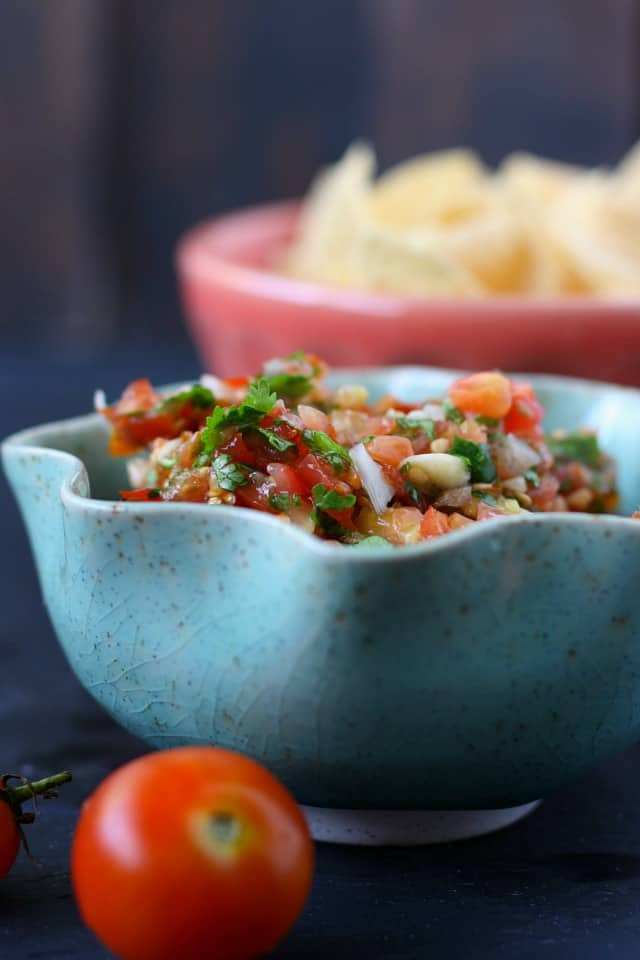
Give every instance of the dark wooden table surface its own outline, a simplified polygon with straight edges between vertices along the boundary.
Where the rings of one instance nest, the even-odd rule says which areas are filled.
[[[457,845],[409,850],[373,850],[321,846],[314,890],[305,913],[276,956],[308,958],[386,958],[390,960],[516,958],[636,960],[640,949],[640,751],[635,749],[615,759],[572,788],[550,799],[524,823],[493,837]],[[1,744],[0,767],[34,775],[70,766],[76,778],[55,804],[45,805],[40,824],[31,831],[33,850],[42,864],[36,868],[22,856],[9,878],[0,882],[0,958],[86,960],[108,957],[78,920],[70,890],[68,867],[69,843],[80,801],[108,771],[143,750],[142,745],[122,731],[85,695],[63,659],[44,611],[21,524],[5,484],[1,483],[0,538],[3,548],[0,583],[0,728]],[[188,349],[141,350],[56,360],[22,350],[4,351],[0,375],[0,431],[3,435],[28,424],[73,414],[88,407],[93,388],[100,385],[112,393],[134,374],[147,373],[159,382],[187,378],[198,366]]]

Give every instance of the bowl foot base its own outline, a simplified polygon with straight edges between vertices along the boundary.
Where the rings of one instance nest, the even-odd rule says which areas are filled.
[[[302,806],[313,837],[315,841],[355,845],[384,846],[412,846],[443,843],[476,837],[508,827],[530,814],[542,801],[538,800],[520,806],[490,810],[436,811],[338,809]]]

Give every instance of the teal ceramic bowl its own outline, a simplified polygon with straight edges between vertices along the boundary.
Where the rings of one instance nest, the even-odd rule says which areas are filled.
[[[275,772],[303,803],[335,810],[482,810],[526,804],[566,784],[606,757],[640,739],[640,523],[622,516],[532,515],[479,524],[442,539],[396,550],[356,550],[320,541],[267,515],[237,508],[116,502],[117,490],[126,485],[124,465],[106,453],[106,429],[96,414],[23,431],[3,444],[4,464],[29,532],[47,608],[62,646],[80,681],[120,723],[155,747],[211,742],[251,754]],[[598,428],[603,445],[619,462],[622,514],[630,514],[640,501],[640,392],[588,382],[532,376],[552,427],[587,425]],[[409,401],[443,393],[454,373],[426,368],[341,371],[333,382],[365,382],[374,396],[389,391]]]

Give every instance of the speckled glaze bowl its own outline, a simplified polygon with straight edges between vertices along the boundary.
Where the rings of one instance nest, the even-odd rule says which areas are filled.
[[[8,439],[2,448],[5,466],[29,531],[45,600],[59,639],[82,684],[126,727],[158,748],[187,743],[215,743],[251,754],[283,779],[302,803],[326,809],[315,813],[316,835],[344,839],[350,829],[362,841],[446,839],[501,826],[530,808],[530,804],[640,738],[640,523],[620,516],[532,515],[480,524],[439,540],[397,550],[358,550],[323,542],[270,516],[236,508],[116,502],[117,490],[126,484],[124,464],[107,456],[105,427],[96,415],[30,429]],[[587,425],[599,428],[602,444],[620,463],[621,513],[629,514],[640,501],[640,392],[587,382],[533,376],[551,427]],[[410,401],[441,394],[454,373],[426,368],[344,371],[333,382],[365,382],[374,396],[389,391]],[[466,810],[467,826],[447,824],[450,811]],[[438,811],[440,828],[420,818],[423,810]],[[388,811],[408,811],[397,827]],[[349,811],[336,825],[335,810]]]

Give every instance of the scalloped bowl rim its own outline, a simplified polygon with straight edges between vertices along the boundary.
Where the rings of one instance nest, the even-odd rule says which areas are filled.
[[[604,528],[619,527],[640,537],[640,521],[614,514],[558,513],[536,513],[522,512],[511,517],[467,526],[451,535],[388,549],[382,548],[359,549],[321,539],[270,514],[248,508],[220,505],[215,508],[215,515],[224,515],[228,521],[279,529],[284,539],[288,537],[301,546],[333,561],[368,564],[405,562],[415,560],[430,553],[460,549],[473,538],[500,536],[505,524],[546,524],[570,528],[594,524]],[[81,458],[67,452],[38,444],[38,438],[56,428],[71,434],[77,428],[103,424],[104,420],[97,412],[60,420],[47,422],[11,434],[2,441],[2,449],[21,449],[40,452],[66,460],[74,471],[61,483],[61,497],[63,504],[100,513],[138,516],[143,513],[179,514],[203,511],[203,505],[194,503],[144,503],[99,499],[79,493],[77,487],[79,478],[88,472]],[[513,373],[516,378],[522,377],[531,381],[535,387],[578,391],[587,388],[598,394],[617,392],[633,396],[640,402],[640,389],[592,380],[541,374]],[[390,367],[357,367],[340,369],[340,377],[360,377],[385,371],[391,376],[421,373],[430,373],[455,379],[462,371],[423,365]],[[170,390],[176,385],[168,385],[157,389]]]
[[[496,313],[538,314],[549,310],[572,314],[587,309],[604,313],[615,312],[636,320],[640,309],[640,297],[600,298],[594,296],[528,297],[515,295],[474,298],[447,297],[431,298],[336,287],[292,277],[269,268],[239,262],[234,255],[213,249],[211,240],[230,227],[260,217],[293,218],[302,206],[302,199],[290,199],[274,203],[241,207],[198,222],[182,235],[176,246],[175,262],[181,272],[210,282],[215,275],[215,284],[272,300],[313,305],[323,304],[329,307],[381,316],[419,310],[426,311],[457,312],[462,304],[481,319],[484,314],[492,316]],[[264,246],[277,247],[273,240]]]

